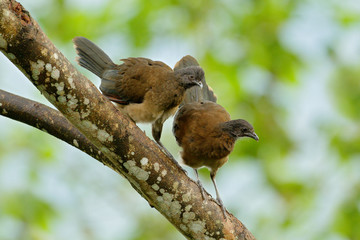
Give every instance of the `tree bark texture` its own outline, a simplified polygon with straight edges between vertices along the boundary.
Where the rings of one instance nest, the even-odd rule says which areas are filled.
[[[62,140],[84,152],[108,166],[112,166],[112,164],[104,154],[100,151],[76,128],[59,112],[43,104],[18,96],[0,89],[0,114],[11,119],[19,121],[34,127]]]
[[[207,194],[207,201],[203,201],[198,185],[187,176],[185,172],[152,141],[125,115],[115,108],[113,104],[106,99],[89,80],[79,73],[76,69],[56,48],[21,4],[13,0],[0,0],[0,49],[25,75],[34,85],[60,112],[19,97],[0,92],[0,100],[1,114],[47,131],[51,134],[71,144],[102,162],[126,178],[138,193],[143,197],[164,216],[188,239],[255,239],[241,222],[228,212],[228,219],[224,219],[220,206]]]

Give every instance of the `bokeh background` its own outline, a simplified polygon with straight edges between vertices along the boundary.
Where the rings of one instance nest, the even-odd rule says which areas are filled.
[[[250,139],[239,139],[228,163],[221,168],[216,178],[225,206],[250,229],[257,239],[348,240],[360,240],[360,4],[355,0],[282,1],[236,0],[183,0],[159,1],[137,0],[132,1],[118,0],[22,0],[22,4],[40,24],[44,31],[62,52],[75,64],[75,53],[71,40],[76,36],[85,36],[98,44],[115,60],[131,56],[141,56],[163,61],[172,66],[183,56],[189,54],[197,58],[206,73],[206,78],[217,94],[219,103],[227,109],[233,118],[244,118],[253,124],[260,139],[258,143]],[[101,240],[184,239],[168,222],[139,196],[123,178],[90,157],[42,132],[1,116],[0,123],[0,240],[55,239]],[[0,59],[0,88],[7,91],[48,104],[31,83],[1,54]],[[179,150],[171,133],[172,118],[166,122],[162,141],[177,158]],[[201,176],[207,190],[215,196],[207,169],[202,169]],[[98,86],[99,79],[85,70],[78,68]],[[149,125],[140,125],[150,137]],[[191,169],[185,167],[193,178]]]

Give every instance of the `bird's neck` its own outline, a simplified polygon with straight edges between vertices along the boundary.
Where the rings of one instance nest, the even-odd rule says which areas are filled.
[[[239,133],[240,131],[240,127],[237,120],[231,120],[220,124],[220,127],[223,132],[227,134],[227,135],[235,140],[236,140],[240,137]]]

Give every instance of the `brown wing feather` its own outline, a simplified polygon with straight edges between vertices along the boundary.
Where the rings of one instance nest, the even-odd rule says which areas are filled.
[[[159,73],[172,71],[172,69],[167,65],[159,61],[153,61],[149,59],[145,58],[129,58],[125,59],[121,59],[124,63],[116,66],[116,70],[114,69],[107,71],[103,76],[102,80],[102,85],[101,89],[105,95],[110,95],[114,99],[121,102],[134,103],[141,103],[144,99],[147,92],[158,83],[158,77]]]

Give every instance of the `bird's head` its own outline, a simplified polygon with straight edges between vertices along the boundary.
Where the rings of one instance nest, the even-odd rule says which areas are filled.
[[[181,85],[186,89],[190,88],[194,86],[198,86],[202,87],[202,81],[204,78],[204,72],[202,68],[198,66],[191,66],[189,67],[178,69],[175,70],[175,74],[178,78],[180,82]]]
[[[253,126],[245,120],[241,119],[236,119],[238,120],[233,120],[226,122],[222,123],[221,128],[222,126],[222,130],[228,133],[233,137],[237,139],[237,138],[244,137],[248,137],[252,138],[257,141],[259,141],[259,138],[255,132]]]

